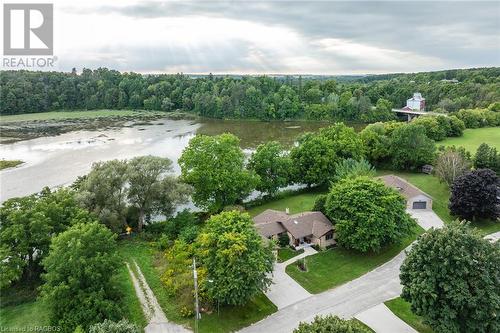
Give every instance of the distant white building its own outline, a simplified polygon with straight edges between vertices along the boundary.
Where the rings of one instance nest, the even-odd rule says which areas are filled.
[[[417,92],[413,94],[413,97],[407,100],[407,103],[403,110],[414,111],[425,111],[425,100],[420,93]]]

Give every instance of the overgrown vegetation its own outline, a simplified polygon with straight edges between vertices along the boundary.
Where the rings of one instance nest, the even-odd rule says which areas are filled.
[[[23,163],[23,161],[19,160],[2,160],[4,159],[0,160],[0,170],[4,169],[9,168],[15,167]]]

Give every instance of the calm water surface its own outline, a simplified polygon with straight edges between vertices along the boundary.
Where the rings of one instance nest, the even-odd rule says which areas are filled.
[[[0,145],[0,158],[8,160],[23,160],[24,164],[16,168],[0,171],[0,202],[13,197],[28,195],[39,191],[45,186],[54,187],[71,184],[78,176],[88,173],[93,162],[115,159],[124,159],[142,155],[151,155],[167,157],[174,162],[174,172],[181,173],[177,161],[190,139],[198,133],[212,135],[230,132],[241,138],[241,147],[249,154],[258,145],[273,139],[289,146],[299,134],[308,131],[314,131],[328,125],[324,123],[296,122],[262,122],[240,121],[202,120],[201,121],[160,119],[148,125],[135,126],[93,131],[75,131],[52,137],[45,137],[9,144]]]

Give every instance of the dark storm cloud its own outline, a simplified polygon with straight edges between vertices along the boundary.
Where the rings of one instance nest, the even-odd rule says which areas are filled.
[[[320,2],[276,1],[266,2],[254,1],[248,2],[232,1],[228,2],[216,1],[168,1],[163,3],[153,2],[142,2],[138,4],[126,6],[102,6],[94,11],[101,13],[110,13],[136,18],[158,18],[198,16],[224,18],[254,22],[271,26],[279,26],[291,29],[308,40],[339,39],[383,49],[407,52],[421,56],[439,59],[450,67],[494,66],[500,65],[500,2],[410,2],[406,1],[368,2]],[[235,67],[252,67],[243,60],[248,47],[242,47],[238,53],[231,56],[233,60],[238,62]],[[366,62],[361,65],[368,70],[376,70],[377,65]],[[310,50],[317,57],[326,56],[321,51]],[[359,66],[359,60],[351,59],[351,65]],[[350,59],[344,59],[339,55],[339,61],[345,61],[347,66]],[[214,61],[214,69],[224,65]],[[407,70],[413,70],[410,63]]]

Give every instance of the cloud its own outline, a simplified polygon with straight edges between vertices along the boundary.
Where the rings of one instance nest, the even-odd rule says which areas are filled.
[[[59,65],[61,69],[104,66],[121,70],[146,72],[233,73],[306,73],[325,74],[374,73],[430,70],[455,67],[500,66],[500,2],[431,2],[389,1],[385,2],[269,1],[228,1],[119,1],[75,0],[68,2],[60,0],[55,19],[61,22],[56,31],[56,51],[60,60]]]

